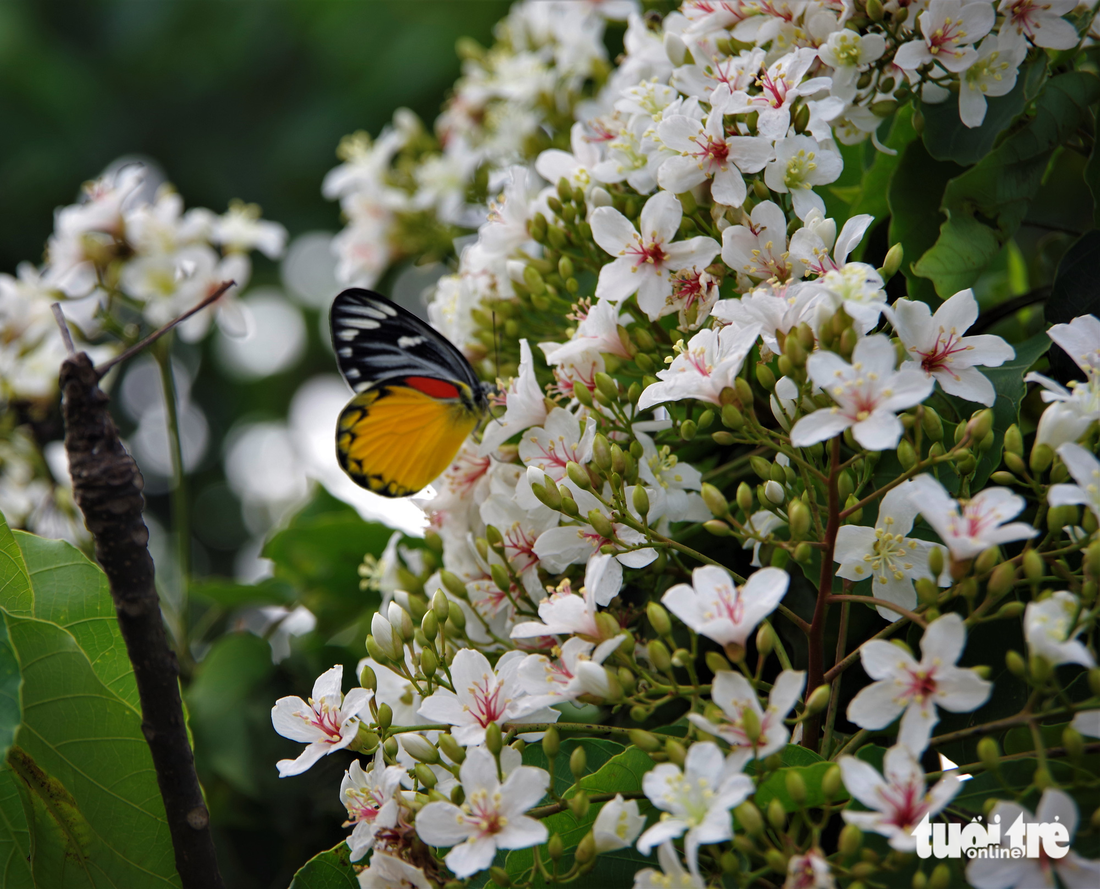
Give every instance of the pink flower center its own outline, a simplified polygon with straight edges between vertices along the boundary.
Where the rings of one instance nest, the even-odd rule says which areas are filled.
[[[635,257],[635,268],[650,264],[656,269],[661,269],[668,258],[660,241],[655,241],[647,243],[639,240],[631,247],[627,248],[626,253]]]
[[[933,373],[937,371],[946,371],[950,372],[951,356],[957,353],[967,351],[968,347],[962,344],[962,338],[956,332],[954,328],[948,333],[941,328],[931,349],[927,352],[921,352],[921,366],[928,373]]]
[[[500,798],[499,792],[490,797],[484,790],[473,793],[467,803],[471,813],[466,820],[478,829],[479,837],[483,838],[500,833],[507,824],[507,820],[498,809]]]
[[[535,536],[527,531],[517,522],[508,532],[503,535],[506,554],[519,574],[537,565],[539,560],[533,549],[535,542]],[[516,563],[516,559],[522,559],[520,563]]]
[[[759,98],[773,108],[780,108],[785,105],[790,86],[782,77],[773,80],[771,76],[765,72],[758,79],[758,83],[764,94]]]
[[[715,139],[708,135],[704,142],[702,137],[695,139],[696,143],[699,147],[699,151],[693,152],[693,156],[708,164],[711,172],[725,168],[727,164],[729,151],[729,144],[723,139]]]
[[[362,822],[373,823],[383,802],[381,791],[358,788],[347,791],[345,804],[349,814],[349,823],[355,823]]]
[[[485,676],[481,684],[475,682],[470,690],[474,700],[474,704],[470,711],[480,726],[485,727],[492,723],[499,721],[503,716],[507,705],[507,701],[502,700],[502,687],[495,677]]]
[[[915,672],[909,672],[906,694],[922,704],[937,692],[937,684],[933,670],[927,672],[919,670]]]
[[[312,726],[328,736],[327,743],[334,743],[341,739],[340,713],[339,708],[335,708],[323,701],[319,702],[311,701],[312,717],[301,717]]]
[[[461,452],[449,468],[446,477],[446,484],[450,491],[460,494],[467,494],[471,492],[481,478],[487,473],[491,463],[491,457],[480,457],[468,452]]]
[[[1034,0],[1017,0],[1008,7],[1009,17],[1009,24],[1016,27],[1021,32],[1033,38],[1038,18],[1037,11],[1048,8],[1040,6],[1037,10]]]
[[[889,785],[879,789],[878,793],[886,805],[887,822],[907,832],[908,832],[921,821],[930,807],[926,800],[922,783],[918,781],[900,785]]]
[[[688,310],[698,301],[702,301],[705,296],[705,289],[700,279],[701,273],[694,270],[687,270],[676,273],[671,278],[674,298],[683,302],[683,309]]]

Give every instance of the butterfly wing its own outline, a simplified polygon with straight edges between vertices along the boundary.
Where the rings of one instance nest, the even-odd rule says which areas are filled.
[[[352,287],[340,293],[334,301],[330,317],[333,343],[341,373],[356,392],[361,392],[378,383],[408,377],[418,377],[461,381],[483,402],[481,385],[472,367],[459,350],[430,326],[400,306],[369,290]]]
[[[380,384],[357,394],[342,411],[337,425],[337,455],[342,468],[359,485],[383,496],[394,497],[408,496],[421,490],[445,470],[467,437],[477,425],[481,415],[468,410],[461,400],[439,398],[447,392],[458,394],[457,386],[434,378],[410,377],[396,383]]]
[[[342,411],[337,428],[337,455],[342,468],[357,484],[383,496],[399,497],[417,493],[445,470],[488,408],[484,388],[464,356],[445,338],[414,315],[384,297],[367,290],[352,288],[338,294],[331,311],[332,336],[340,371],[357,394]]]

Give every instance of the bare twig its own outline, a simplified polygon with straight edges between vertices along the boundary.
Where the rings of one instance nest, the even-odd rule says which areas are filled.
[[[101,379],[112,367],[125,361],[142,350],[181,323],[218,300],[229,289],[235,285],[235,281],[230,280],[221,284],[196,305],[186,312],[152,333],[120,354],[95,368],[97,379]]]
[[[97,384],[102,375],[85,352],[65,359],[60,375],[66,433],[65,442],[76,501],[95,540],[95,554],[107,577],[120,627],[134,671],[142,709],[142,730],[150,749],[172,839],[176,865],[183,889],[220,889],[223,885],[209,828],[209,814],[204,803],[187,734],[180,697],[178,661],[168,645],[154,579],[154,566],[147,547],[148,531],[143,519],[142,478],[135,462],[122,445],[108,410],[108,399]]]
[[[58,325],[67,352],[70,356],[75,354],[75,349],[71,335],[60,303],[55,302],[50,306]]]

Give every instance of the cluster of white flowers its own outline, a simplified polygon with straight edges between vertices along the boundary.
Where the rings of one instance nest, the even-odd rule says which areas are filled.
[[[1017,355],[1001,337],[974,333],[979,302],[965,289],[938,307],[885,294],[902,258],[895,247],[880,268],[852,258],[874,219],[829,220],[821,189],[842,174],[841,145],[864,139],[916,92],[929,104],[957,92],[962,123],[980,125],[988,98],[1010,92],[1028,49],[1071,49],[1079,40],[1067,3],[933,1],[909,4],[697,0],[658,20],[625,3],[517,3],[493,49],[473,57],[439,126],[440,150],[426,150],[420,126],[404,113],[375,143],[361,138],[325,184],[351,222],[335,244],[346,280],[371,283],[397,258],[413,211],[460,229],[472,215],[470,184],[483,168],[494,193],[475,236],[464,241],[455,273],[440,280],[429,309],[434,325],[476,361],[489,355],[498,318],[509,381],[501,383],[496,416],[464,446],[425,505],[442,568],[419,573],[414,590],[385,585],[362,672],[370,699],[327,690],[277,704],[274,723],[283,734],[311,744],[286,775],[341,747],[376,754],[372,772],[349,772],[345,784],[368,787],[348,808],[356,860],[374,844],[362,885],[380,885],[400,865],[406,885],[427,886],[446,867],[461,880],[489,867],[497,851],[544,844],[550,835],[529,810],[565,808],[546,771],[521,763],[525,742],[540,738],[552,759],[563,704],[615,707],[642,724],[671,699],[689,700],[687,738],[664,743],[643,732],[633,738],[658,760],[636,793],[663,814],[647,828],[636,800],[607,799],[577,851],[577,867],[610,848],[658,849],[661,869],[640,871],[636,886],[706,885],[701,847],[733,840],[732,808],[751,833],[754,769],[772,767],[796,730],[818,732],[830,682],[820,667],[824,605],[863,599],[888,621],[923,625],[921,658],[882,638],[864,642],[857,654],[872,682],[851,700],[847,719],[867,733],[897,728],[881,770],[832,748],[845,788],[867,811],[843,810],[849,825],[883,834],[897,851],[914,849],[913,827],[947,807],[960,785],[950,774],[929,788],[920,762],[942,711],[965,714],[985,705],[993,687],[980,669],[958,666],[971,627],[1024,611],[1020,601],[990,610],[1017,582],[1021,564],[1037,589],[1023,616],[1034,678],[1054,664],[1096,665],[1083,631],[1095,622],[1078,582],[1072,591],[1038,592],[1045,567],[1033,525],[1015,520],[1029,503],[1007,485],[1020,485],[1053,516],[1043,545],[1096,549],[1099,465],[1091,452],[1100,408],[1100,321],[1089,315],[1049,331],[1087,377],[1069,390],[1042,376],[1046,408],[1028,466],[1017,426],[1004,433],[1005,470],[977,477],[978,462],[993,450],[996,388],[982,369],[1002,367]],[[833,870],[816,841],[786,856],[788,886],[833,886]],[[824,577],[813,622],[782,606],[792,561]],[[770,621],[780,614],[810,637],[809,671],[795,670]],[[696,525],[751,550],[754,573],[738,577],[739,547],[688,546],[676,533]],[[601,42],[606,19],[626,19],[623,57],[607,72]],[[953,444],[930,400],[957,415]],[[874,468],[895,457],[901,467],[884,479]],[[745,660],[754,643],[761,662],[754,675]],[[413,837],[449,853],[426,857]],[[696,669],[714,674],[702,694]],[[773,652],[783,669],[761,673]],[[751,468],[761,483],[735,482]]]
[[[182,197],[167,183],[157,187],[141,164],[128,164],[84,185],[81,201],[57,210],[43,265],[23,262],[14,275],[0,273],[0,408],[39,403],[55,398],[60,367],[67,350],[50,306],[60,301],[76,344],[98,363],[194,306],[225,282],[234,281],[242,289],[251,275],[250,253],[256,249],[273,258],[282,253],[287,234],[281,225],[260,219],[259,207],[234,201],[224,215],[202,208],[184,209]],[[30,441],[29,426],[2,432],[7,441],[0,457],[0,508],[11,522],[43,534],[73,539],[79,535],[71,507],[59,512],[55,503],[65,499],[66,466],[57,468],[59,489],[44,469],[37,448],[19,448],[20,437]],[[180,335],[192,341],[205,335],[215,311],[237,330],[242,326],[231,295],[179,325]]]

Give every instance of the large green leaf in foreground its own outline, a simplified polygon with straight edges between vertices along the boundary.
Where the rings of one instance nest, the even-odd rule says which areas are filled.
[[[7,887],[139,889],[178,886],[169,833],[148,747],[143,736],[134,683],[103,573],[70,545],[22,534],[15,538],[5,525],[0,525],[0,612],[11,649],[21,667],[22,720],[0,776],[0,885]],[[0,714],[5,699],[0,691]]]

